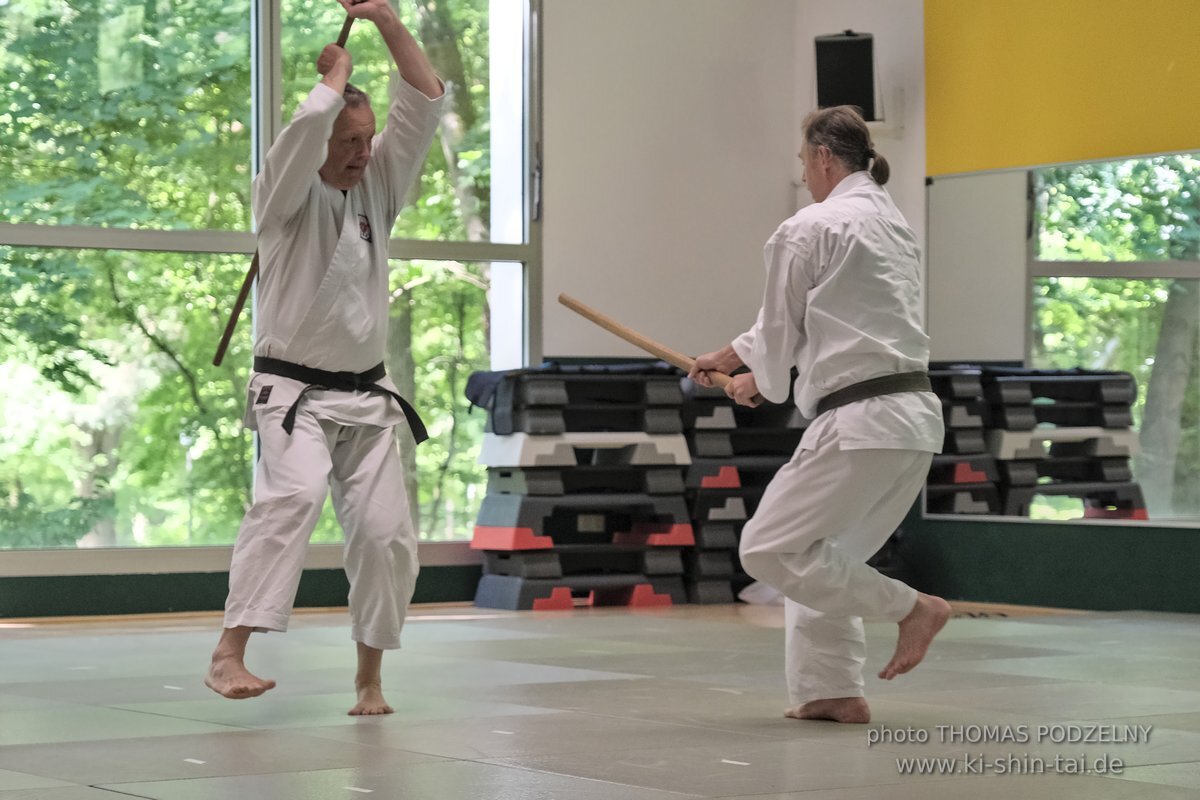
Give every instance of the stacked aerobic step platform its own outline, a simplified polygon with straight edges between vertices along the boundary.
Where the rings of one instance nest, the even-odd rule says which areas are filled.
[[[1081,501],[1086,518],[1147,519],[1146,509],[1140,486],[1133,480],[1130,458],[1138,453],[1137,435],[1132,429],[1132,406],[1137,396],[1136,382],[1129,373],[1076,370],[1034,370],[990,367],[970,370],[934,382],[944,404],[953,402],[953,386],[963,387],[969,373],[978,383],[988,463],[983,456],[965,466],[956,466],[957,476],[987,477],[995,485],[995,496],[986,503],[970,503],[956,495],[957,508],[945,507],[946,470],[939,471],[939,460],[935,458],[927,493],[929,512],[988,513],[1027,517],[1035,497],[1065,496]],[[981,483],[956,484],[958,492],[980,491]],[[948,427],[947,444],[952,438]]]
[[[695,603],[732,602],[737,592],[751,582],[738,561],[738,545],[742,528],[757,508],[767,484],[794,453],[806,425],[793,403],[766,404],[754,409],[736,406],[721,390],[703,388],[684,378],[681,383],[684,397],[683,421],[692,459],[686,473],[687,498],[697,545],[685,555],[685,580],[689,597]]]
[[[926,509],[929,513],[946,514],[1000,514],[1001,510],[996,461],[988,451],[985,428],[987,406],[984,399],[981,370],[976,368],[930,370],[930,376],[934,391],[941,398],[945,431],[942,454],[934,456],[927,481],[926,496]]]
[[[683,550],[695,542],[684,494],[684,472],[690,461],[682,426],[679,372],[665,364],[619,366],[545,366],[539,369],[487,375],[494,391],[470,399],[488,409],[489,421],[479,461],[488,468],[488,487],[477,520],[471,547],[482,551],[486,562],[475,600],[477,606],[508,609],[569,609],[579,605],[665,605],[688,602],[683,580]]]

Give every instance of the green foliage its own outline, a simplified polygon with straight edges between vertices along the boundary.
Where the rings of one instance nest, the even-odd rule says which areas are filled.
[[[4,502],[0,502],[0,541],[7,547],[43,547],[72,546],[99,521],[112,513],[112,504],[109,498],[73,498],[64,506],[47,508],[28,494],[21,491],[16,487],[0,484],[0,491],[6,496]]]
[[[231,542],[250,497],[253,439],[240,425],[251,345],[248,312],[220,369],[209,362],[247,264],[241,255],[0,248],[0,377],[7,378],[0,414],[0,548],[101,544],[223,544]],[[133,5],[65,0],[11,0],[0,7],[0,171],[0,222],[205,231],[250,230],[251,76],[248,0],[223,5],[197,0],[144,0]],[[480,268],[439,262],[397,269],[397,285],[423,277],[414,319],[417,401],[436,437],[419,451],[421,507],[430,516],[438,503],[438,536],[446,536],[446,506],[456,510],[451,532],[470,531],[473,487],[481,479],[470,448],[481,436],[481,417],[465,419],[461,387],[468,371],[487,366],[485,272]],[[420,184],[420,200],[401,217],[397,234],[428,239],[466,239],[464,203],[487,219],[487,0],[448,0],[442,7],[456,27],[447,36],[461,58],[473,124],[452,144],[435,143]],[[313,65],[321,47],[336,36],[345,13],[331,2],[284,8],[285,120],[316,79]],[[383,109],[389,59],[371,24],[359,22],[351,38],[357,81]],[[327,519],[315,539],[333,541],[341,535]]]
[[[1158,358],[1170,356],[1173,369],[1183,360],[1192,387],[1177,401],[1163,400],[1156,413],[1178,415],[1170,421],[1178,451],[1170,455],[1148,451],[1146,457],[1174,463],[1174,489],[1164,492],[1171,500],[1169,507],[1151,508],[1152,515],[1200,515],[1200,349],[1193,337],[1185,352],[1163,352],[1165,312],[1172,297],[1196,297],[1195,281],[1141,278],[1134,272],[1127,278],[1049,277],[1033,281],[1033,366],[1048,368],[1086,368],[1128,371],[1137,378],[1140,391],[1134,410],[1137,425],[1145,425],[1149,389]],[[1125,262],[1179,261],[1200,262],[1200,155],[1174,155],[1128,161],[1048,169],[1038,172],[1037,222],[1039,257],[1043,261]],[[1200,309],[1190,308],[1192,325]]]
[[[419,475],[440,476],[438,480],[420,480],[419,499],[423,535],[431,539],[453,538],[471,530],[486,481],[486,470],[478,464],[478,444],[482,439],[486,414],[470,414],[464,391],[469,373],[490,368],[487,331],[479,322],[486,318],[486,267],[448,262],[411,262],[402,270],[393,271],[393,279],[413,293],[413,354],[423,377],[417,386],[417,400],[423,415],[430,420],[430,439],[416,450]]]
[[[1200,155],[1176,155],[1126,161],[1045,169],[1038,173],[1039,258],[1043,260],[1121,261],[1200,260]]]

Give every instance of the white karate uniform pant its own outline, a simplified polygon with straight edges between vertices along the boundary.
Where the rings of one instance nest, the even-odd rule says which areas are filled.
[[[417,544],[405,489],[402,464],[392,428],[366,425],[343,425],[308,414],[301,403],[291,436],[280,425],[287,408],[281,407],[258,413],[261,454],[256,469],[255,499],[240,528],[233,555],[224,627],[246,626],[266,631],[286,631],[303,566],[306,548],[331,487],[336,516],[345,533],[344,564],[350,586],[351,639],[377,649],[399,648],[401,630],[418,574]]]
[[[768,486],[753,518],[746,523],[740,540],[740,555],[745,572],[785,595],[786,671],[791,704],[798,705],[820,699],[863,696],[862,670],[866,651],[862,617],[900,621],[914,608],[917,591],[876,571],[864,563],[883,545],[906,515],[925,481],[932,458],[931,452],[883,449],[839,450],[836,430],[831,424],[815,442],[803,441],[789,463],[782,467]]]

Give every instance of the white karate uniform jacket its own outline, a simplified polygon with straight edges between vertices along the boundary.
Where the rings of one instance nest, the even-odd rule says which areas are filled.
[[[764,247],[767,278],[763,304],[755,325],[731,344],[753,373],[761,395],[772,402],[784,402],[788,395],[792,367],[798,368],[794,401],[805,418],[814,419],[819,399],[840,388],[883,375],[925,370],[928,364],[928,338],[923,328],[920,259],[915,236],[885,190],[863,170],[845,177],[823,202],[811,204],[780,225]],[[909,449],[940,453],[944,434],[940,402],[930,393],[909,392],[853,403],[815,420],[807,437],[818,438],[826,425],[836,425],[842,449]]]
[[[372,154],[362,180],[345,195],[324,183],[319,176],[335,120],[345,104],[341,94],[318,82],[267,154],[264,167],[254,183],[254,210],[259,229],[260,270],[254,353],[329,371],[363,372],[384,361],[388,319],[388,237],[435,133],[444,96],[431,100],[394,73],[390,83],[391,102],[386,123],[372,141]],[[394,425],[405,419],[392,397],[320,390],[308,392],[301,405],[319,417],[345,424]],[[255,410],[291,405],[305,384],[284,377],[255,373],[251,377],[245,423],[255,429]],[[394,391],[390,376],[378,383]]]

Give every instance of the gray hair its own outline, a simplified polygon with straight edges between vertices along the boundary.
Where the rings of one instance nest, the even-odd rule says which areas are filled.
[[[890,168],[886,159],[875,151],[871,142],[869,131],[859,109],[854,106],[843,105],[821,109],[810,113],[803,122],[804,140],[810,149],[825,146],[850,169],[856,171],[869,169],[872,178],[880,185],[886,184],[890,176]]]
[[[343,93],[343,98],[347,107],[356,107],[364,105],[370,106],[370,100],[367,94],[362,90],[352,84],[347,83]]]

